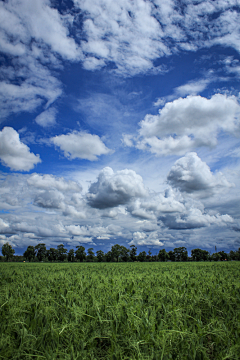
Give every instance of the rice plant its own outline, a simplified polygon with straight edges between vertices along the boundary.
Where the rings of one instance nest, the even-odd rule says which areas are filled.
[[[214,263],[51,263],[27,263],[23,264],[7,263],[0,264],[1,286],[0,311],[1,328],[0,347],[0,359],[64,359],[68,360],[87,359],[112,359],[116,360],[134,359],[138,360],[195,359],[240,359],[240,262],[219,262]]]

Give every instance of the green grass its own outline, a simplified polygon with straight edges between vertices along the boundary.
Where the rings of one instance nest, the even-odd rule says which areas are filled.
[[[48,264],[24,263],[20,264],[10,263],[0,264],[0,282],[1,286],[0,311],[0,359],[107,359],[157,359],[161,360],[172,359],[240,359],[240,262],[200,263],[78,263]]]

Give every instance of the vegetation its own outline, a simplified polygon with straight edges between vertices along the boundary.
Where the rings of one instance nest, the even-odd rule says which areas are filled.
[[[102,250],[98,250],[95,255],[93,248],[89,248],[86,253],[84,246],[77,246],[75,251],[71,248],[68,253],[63,244],[58,245],[57,249],[53,248],[47,249],[44,243],[40,243],[34,247],[35,246],[29,246],[23,255],[25,260],[30,262],[35,261],[44,262],[48,261],[53,262],[62,262],[64,261],[73,262],[77,261],[82,262],[131,262],[135,261],[144,262],[149,261],[147,262],[159,261],[163,262],[168,261],[178,262],[183,261],[215,261],[236,260],[240,260],[240,248],[236,251],[232,251],[228,254],[223,251],[216,252],[211,255],[208,251],[200,249],[195,249],[191,250],[191,257],[188,257],[188,253],[186,247],[180,247],[168,252],[164,249],[161,249],[157,255],[152,255],[151,251],[149,250],[147,255],[145,251],[140,252],[137,256],[137,248],[135,245],[131,245],[129,249],[118,244],[113,245],[110,251],[105,254]],[[2,246],[2,253],[6,261],[19,261],[21,257],[14,257],[15,250],[7,243]]]
[[[118,359],[144,360],[165,359],[191,360],[196,359],[239,359],[240,349],[240,303],[239,262],[227,262],[119,263],[77,263],[27,263],[23,264],[7,263],[0,264],[0,281],[1,285],[0,306],[0,359],[47,359],[51,360]]]

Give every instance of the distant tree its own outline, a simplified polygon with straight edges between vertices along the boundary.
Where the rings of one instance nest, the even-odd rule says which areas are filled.
[[[106,257],[106,261],[109,262],[114,261],[114,259],[111,251],[108,251],[105,256]]]
[[[130,254],[130,250],[123,246],[121,246],[120,255],[120,259],[125,262],[129,261],[130,257],[129,252]]]
[[[175,248],[173,252],[174,252],[175,257],[175,261],[187,261],[188,257],[187,249],[184,247],[178,247],[180,248]]]
[[[158,255],[152,255],[151,260],[151,261],[155,262],[158,261]]]
[[[228,254],[227,253],[223,251],[219,251],[218,254],[220,255],[220,259],[221,261],[228,260]]]
[[[67,257],[67,249],[65,249],[63,244],[61,244],[57,246],[58,258],[59,261],[64,261]]]
[[[169,256],[165,249],[161,249],[158,254],[158,257],[159,261],[164,262],[168,260],[169,258]]]
[[[138,261],[142,262],[146,261],[146,257],[147,255],[145,251],[141,251],[143,252],[140,252],[137,258],[138,258]]]
[[[78,249],[75,251],[75,255],[78,260],[80,260],[80,262],[81,262],[86,259],[86,255],[85,248],[82,246],[77,246],[76,248]]]
[[[8,242],[4,244],[3,244],[2,248],[1,252],[2,250],[2,254],[5,258],[6,256],[6,261],[7,261],[12,258],[13,258],[13,256],[15,252],[15,251],[9,243]]]
[[[74,250],[72,249],[70,249],[67,255],[68,262],[74,262],[75,257],[74,254]]]
[[[98,262],[103,262],[104,260],[104,252],[101,250],[99,250],[95,253],[97,254],[97,258]]]
[[[88,255],[87,256],[87,261],[91,261],[90,262],[94,261],[95,253],[94,255],[93,248],[89,248],[87,251]]]
[[[48,259],[48,260],[52,262],[53,261],[57,261],[58,259],[58,250],[54,248],[50,248],[48,251],[47,249],[46,256]]]
[[[231,250],[229,254],[230,259],[233,260],[240,260],[239,252],[237,251],[233,251]]]
[[[27,250],[25,251],[23,255],[26,259],[27,260],[30,262],[33,260],[34,260],[36,254],[36,250],[35,250],[34,246],[28,246]]]
[[[169,260],[174,261],[175,261],[175,253],[172,251],[170,251],[168,252]]]
[[[210,255],[208,251],[197,248],[198,249],[195,249],[191,250],[191,254],[193,261],[207,261],[209,259]]]
[[[111,249],[112,257],[116,259],[118,263],[119,260],[119,256],[120,258],[121,252],[122,250],[120,245],[118,244],[114,244],[116,245],[113,245]]]
[[[136,261],[137,253],[137,247],[135,245],[131,245],[130,248],[131,248],[130,253],[130,257],[132,261]]]
[[[46,258],[47,254],[47,250],[45,244],[41,243],[35,246],[35,250],[37,251],[37,257],[39,261],[43,261]]]
[[[222,256],[218,253],[213,253],[210,258],[210,260],[217,261],[219,261],[221,257]]]
[[[151,260],[152,262],[152,257],[151,256],[152,254],[151,250],[149,250],[146,257],[146,260],[150,262]]]

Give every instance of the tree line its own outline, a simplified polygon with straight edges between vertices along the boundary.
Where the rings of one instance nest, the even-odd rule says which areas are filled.
[[[163,262],[170,261],[174,262],[185,261],[211,261],[240,260],[240,247],[238,250],[227,253],[223,251],[216,252],[212,254],[205,250],[199,249],[199,248],[191,250],[191,257],[188,256],[187,248],[181,247],[176,248],[172,251],[167,252],[165,249],[161,249],[157,255],[152,255],[150,249],[147,254],[144,250],[137,255],[137,248],[135,245],[131,245],[129,249],[124,246],[117,244],[112,246],[110,251],[105,253],[101,250],[99,250],[94,253],[94,249],[90,248],[86,250],[84,246],[76,246],[76,250],[72,249],[68,251],[63,244],[58,245],[57,248],[53,248],[47,249],[45,243],[41,243],[35,246],[29,246],[22,256],[17,257],[19,261],[40,262],[120,262],[133,262],[137,261],[142,262],[153,262],[159,261]],[[8,261],[14,261],[15,255],[14,257],[15,251],[9,243],[5,243],[2,247],[3,260]]]

